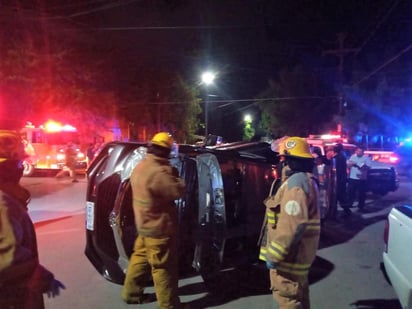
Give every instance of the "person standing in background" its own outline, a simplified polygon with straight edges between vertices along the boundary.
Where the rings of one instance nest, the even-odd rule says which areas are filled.
[[[65,165],[62,170],[58,173],[57,172],[56,178],[60,178],[61,177],[67,172],[69,173],[70,178],[71,178],[73,183],[74,183],[78,182],[77,177],[76,171],[75,170],[77,162],[77,152],[76,147],[71,140],[67,144],[65,151]]]
[[[364,211],[365,201],[366,197],[367,183],[367,174],[369,169],[371,165],[370,157],[364,154],[364,147],[358,146],[355,151],[355,152],[349,159],[347,163],[350,173],[349,172],[348,189],[348,207],[353,207],[354,202],[357,196],[358,202],[358,207],[359,211]]]
[[[344,211],[344,215],[350,215],[351,211],[348,204],[347,197],[347,181],[348,183],[347,174],[347,159],[345,154],[343,150],[343,146],[340,142],[334,146],[334,155],[332,159],[334,163],[334,165],[336,172],[336,201]],[[337,203],[335,209],[331,215],[331,219],[336,219],[337,209]]]

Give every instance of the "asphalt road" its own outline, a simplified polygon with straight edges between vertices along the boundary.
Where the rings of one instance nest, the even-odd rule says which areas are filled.
[[[310,288],[312,309],[344,309],[349,308],[370,309],[400,309],[395,293],[386,280],[381,269],[384,220],[392,205],[403,203],[411,203],[409,195],[412,184],[403,179],[399,190],[382,198],[372,197],[368,200],[368,214],[358,214],[355,209],[351,219],[335,223],[324,223],[319,251],[310,275]],[[46,308],[108,308],[133,308],[134,306],[123,304],[120,298],[121,286],[107,281],[98,274],[84,255],[85,237],[85,219],[84,215],[86,182],[83,178],[79,183],[71,183],[69,179],[58,180],[50,177],[38,177],[34,178],[23,178],[22,182],[32,193],[32,201],[29,207],[29,213],[36,223],[36,227],[41,263],[53,272],[67,287],[58,298],[46,299]],[[227,269],[222,271],[213,291],[208,292],[201,278],[195,274],[179,280],[179,290],[182,302],[190,302],[192,308],[248,308],[274,308],[268,285],[267,270],[260,265],[251,265],[240,269]],[[156,303],[138,306],[140,308],[156,308]],[[147,292],[153,292],[153,288],[148,288]]]

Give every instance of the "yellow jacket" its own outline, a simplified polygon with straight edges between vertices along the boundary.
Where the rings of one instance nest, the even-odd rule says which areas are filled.
[[[177,230],[177,212],[174,201],[182,196],[185,190],[185,185],[183,180],[178,176],[178,172],[175,168],[171,166],[168,159],[159,157],[149,153],[135,168],[132,173],[130,178],[133,197],[133,206],[136,225],[139,235],[153,237],[161,237],[174,235]]]
[[[274,197],[275,200],[274,207],[266,209],[267,227],[266,242],[262,243],[259,258],[264,261],[269,261],[276,264],[277,272],[296,277],[307,276],[310,267],[316,255],[320,234],[320,214],[318,204],[318,186],[310,173],[303,173],[301,172],[292,174],[281,186]]]

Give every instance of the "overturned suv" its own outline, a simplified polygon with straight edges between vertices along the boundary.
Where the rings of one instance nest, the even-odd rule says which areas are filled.
[[[180,177],[186,181],[186,190],[184,198],[174,201],[179,217],[179,253],[181,274],[197,270],[206,282],[224,265],[234,265],[240,263],[250,263],[257,260],[258,254],[257,243],[265,211],[262,201],[266,198],[273,180],[276,175],[276,168],[279,158],[270,148],[270,144],[265,142],[254,142],[248,143],[240,142],[211,147],[202,147],[187,145],[181,145],[170,161],[179,171]],[[110,281],[122,284],[137,234],[132,207],[132,196],[129,178],[134,167],[145,157],[147,145],[143,143],[123,142],[111,142],[104,146],[87,170],[88,184],[86,202],[86,244],[85,253],[98,272]]]

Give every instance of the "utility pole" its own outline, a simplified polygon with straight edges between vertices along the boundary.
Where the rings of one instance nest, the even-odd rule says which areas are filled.
[[[361,49],[357,48],[344,48],[344,42],[346,38],[346,33],[341,32],[337,34],[338,40],[338,49],[327,50],[323,51],[322,55],[333,55],[339,57],[338,75],[339,91],[340,91],[338,99],[339,101],[339,115],[342,115],[343,111],[343,93],[344,71],[344,57],[348,54],[357,52]],[[340,134],[342,130],[342,124],[338,122],[338,127],[337,129]]]

